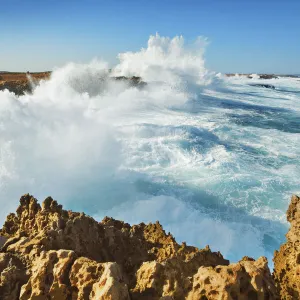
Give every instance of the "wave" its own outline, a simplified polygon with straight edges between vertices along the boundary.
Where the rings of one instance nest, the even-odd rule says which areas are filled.
[[[299,146],[300,138],[297,134],[300,106],[296,93],[282,94],[275,90],[257,89],[248,85],[249,79],[241,78],[227,78],[206,69],[204,58],[206,40],[200,37],[193,45],[185,45],[183,37],[168,38],[157,35],[150,37],[147,48],[119,55],[120,64],[110,69],[107,63],[95,60],[88,64],[70,63],[53,71],[49,80],[42,81],[35,86],[32,94],[17,96],[7,91],[0,92],[0,173],[1,219],[15,208],[18,197],[28,192],[41,199],[51,194],[68,208],[80,211],[84,210],[100,219],[106,214],[132,223],[160,220],[165,228],[173,232],[178,240],[202,246],[210,243],[212,250],[220,250],[228,259],[237,260],[243,255],[271,257],[273,252],[283,240],[286,229],[285,212],[291,194],[299,191]],[[139,76],[148,83],[141,88],[122,80],[116,81],[114,76]],[[283,88],[297,91],[299,84],[293,79],[278,79],[276,84]],[[291,114],[296,122],[292,124],[288,122]]]

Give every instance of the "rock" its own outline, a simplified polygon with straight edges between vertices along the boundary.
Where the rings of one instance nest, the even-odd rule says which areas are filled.
[[[261,257],[257,260],[245,258],[235,264],[231,264],[228,266],[219,266],[215,268],[209,267],[200,267],[193,278],[193,286],[192,290],[188,295],[187,299],[191,300],[198,299],[212,299],[210,300],[227,299],[261,300],[268,299],[279,299],[274,283],[267,264],[267,260],[265,257]]]
[[[183,262],[174,260],[161,263],[155,261],[151,262],[145,262],[137,272],[137,285],[132,291],[132,299],[167,299],[166,297],[170,297],[169,299],[209,299],[213,300],[224,299],[242,299],[249,300],[278,299],[277,292],[267,264],[267,258],[261,257],[256,261],[252,259],[246,258],[235,264],[231,264],[228,266],[202,266],[195,272],[191,271]]]
[[[0,300],[15,300],[19,299],[20,291],[21,287],[28,279],[25,267],[19,259],[13,255],[5,253],[0,253]]]
[[[278,79],[278,76],[274,74],[259,74],[259,78],[262,79]]]
[[[246,258],[236,264],[231,264],[218,252],[212,252],[208,246],[204,250],[184,244],[179,245],[170,233],[166,234],[159,222],[147,224],[131,225],[105,216],[101,223],[84,214],[65,210],[49,196],[40,206],[35,198],[27,194],[21,197],[16,214],[9,214],[0,232],[6,241],[1,250],[0,263],[1,280],[0,285],[0,295],[7,299],[63,299],[111,299],[115,300],[142,299],[277,299],[276,289],[265,258],[255,260]]]
[[[142,78],[137,76],[128,77],[122,76],[118,76],[116,77],[110,77],[113,79],[117,81],[121,81],[126,82],[131,86],[139,87],[141,88],[146,86],[147,85],[146,82],[142,81]]]
[[[38,85],[39,81],[49,79],[51,72],[31,73],[28,72],[24,73],[0,72],[0,91],[6,89],[14,93],[19,96],[32,92],[33,86]],[[111,77],[97,78],[100,88],[99,93],[101,90],[101,85],[104,83],[108,83],[108,79],[115,81],[123,82],[133,87],[142,88],[146,86],[146,84],[141,78],[136,76],[129,77],[121,76],[115,77]]]
[[[2,248],[5,243],[6,243],[7,239],[5,236],[0,236],[0,250]]]
[[[48,296],[54,299],[67,299],[71,294],[71,288],[69,282],[69,270],[76,257],[75,253],[73,251],[63,250],[56,251],[52,250],[50,251],[44,251],[38,256],[33,259],[31,263],[31,276],[26,284],[22,286],[20,293],[20,300],[31,299],[49,299]]]
[[[31,73],[27,72],[27,73],[4,72],[0,72],[0,91],[6,89],[14,93],[19,96],[32,91],[32,83],[37,84],[40,80],[49,78],[50,74],[50,72]],[[30,75],[30,80],[28,79],[28,75]]]
[[[244,73],[226,73],[228,74],[224,74],[228,77],[234,77],[238,75],[239,76],[244,76],[250,79],[252,79],[254,76],[259,79],[276,79],[280,78],[278,77],[279,75],[273,74],[258,74],[256,75]],[[280,75],[282,77],[283,76],[285,77],[290,75]]]
[[[287,240],[285,244],[281,245],[279,251],[275,251],[274,256],[274,276],[276,284],[280,293],[281,299],[292,300],[296,299],[300,299],[300,198],[294,195],[291,200],[287,213],[287,219],[291,226],[286,236]]]
[[[251,86],[260,87],[271,89],[275,89],[275,86],[274,85],[266,84],[250,84]]]
[[[31,299],[57,299],[61,300],[74,299],[111,299],[130,300],[127,286],[124,282],[120,267],[115,263],[99,263],[82,257],[75,260],[76,256],[75,251],[65,250],[52,250],[47,252],[43,252],[32,262],[32,274],[28,282],[22,286],[20,294],[20,300]]]
[[[103,272],[101,276],[93,285],[91,294],[89,299],[111,299],[126,300],[130,300],[130,297],[127,285],[124,282],[124,277],[122,273],[119,265],[115,263],[106,263],[102,264]]]

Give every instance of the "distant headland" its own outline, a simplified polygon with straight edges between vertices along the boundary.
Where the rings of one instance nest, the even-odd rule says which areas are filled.
[[[0,91],[6,89],[14,93],[19,96],[23,95],[27,92],[31,92],[35,84],[37,84],[41,80],[45,80],[50,79],[51,71],[37,72],[16,72],[0,71]],[[298,75],[288,75],[266,74],[258,74],[236,73],[226,73],[225,75],[228,77],[243,76],[250,79],[277,79],[280,77],[298,78]],[[113,77],[116,80],[120,80],[129,81],[131,85],[137,86],[141,86],[145,85],[141,78],[137,76],[127,78],[123,76]]]

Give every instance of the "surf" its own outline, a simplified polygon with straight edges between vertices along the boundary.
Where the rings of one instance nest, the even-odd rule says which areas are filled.
[[[119,54],[119,64],[112,66],[103,61],[95,60],[87,64],[70,63],[53,71],[49,80],[44,80],[33,86],[33,92],[18,96],[7,91],[0,92],[0,172],[1,220],[16,207],[19,195],[29,193],[40,199],[50,195],[59,200],[66,208],[86,212],[99,220],[106,215],[132,223],[147,222],[159,220],[167,231],[173,232],[177,240],[202,247],[209,244],[212,250],[220,250],[226,258],[236,261],[245,255],[256,257],[264,255],[270,258],[283,240],[286,228],[285,212],[291,195],[299,192],[300,180],[298,175],[300,148],[299,128],[300,106],[299,97],[300,85],[296,78],[263,79],[238,77],[229,78],[206,69],[204,57],[207,41],[201,37],[191,44],[186,44],[183,37],[168,38],[155,35],[150,37],[147,46],[139,51]],[[146,84],[142,86],[134,86],[127,81],[114,79],[121,76],[141,78]],[[258,88],[250,84],[274,85],[275,89]],[[280,89],[292,91],[283,94]]]

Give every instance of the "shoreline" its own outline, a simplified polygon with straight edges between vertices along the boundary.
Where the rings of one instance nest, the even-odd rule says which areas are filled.
[[[133,225],[108,217],[99,222],[83,213],[67,211],[50,197],[46,198],[41,206],[33,196],[26,194],[20,198],[20,204],[15,213],[9,214],[0,232],[0,242],[2,247],[0,251],[0,294],[3,300],[20,299],[45,299],[49,296],[53,299],[127,299],[246,299],[294,299],[300,292],[299,274],[300,214],[300,197],[293,196],[287,212],[287,218],[291,226],[286,236],[287,240],[274,254],[274,273],[270,272],[267,259],[261,256],[256,260],[250,257],[243,257],[238,263],[231,263],[223,257],[220,252],[212,252],[207,245],[203,250],[183,243],[179,245],[170,233],[166,234],[159,222],[154,223]]]
[[[50,78],[52,71],[36,72],[16,72],[0,71],[0,92],[6,89],[14,93],[19,96],[32,92],[33,86],[42,80],[46,80]],[[224,75],[227,77],[243,76],[252,79],[259,79],[263,80],[274,79],[278,79],[279,77],[294,78],[299,78],[300,76],[294,75],[289,75],[267,74],[255,74],[239,73],[225,73]],[[118,77],[113,77],[114,79],[119,80],[123,80],[127,81],[129,80],[131,84],[136,85],[145,85],[146,83],[139,77],[132,76],[134,77],[127,78],[123,76]]]

